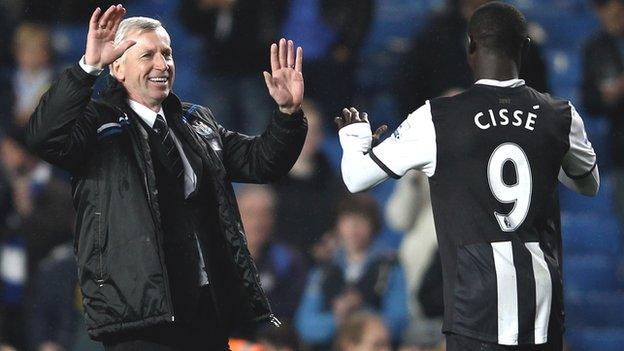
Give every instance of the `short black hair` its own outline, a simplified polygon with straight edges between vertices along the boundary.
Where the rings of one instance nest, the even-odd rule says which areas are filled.
[[[513,6],[498,1],[494,1],[480,6],[473,14],[469,22],[469,32],[473,39],[488,50],[496,54],[501,55],[514,60],[519,60],[522,54],[523,43],[528,36],[527,22],[523,14]]]

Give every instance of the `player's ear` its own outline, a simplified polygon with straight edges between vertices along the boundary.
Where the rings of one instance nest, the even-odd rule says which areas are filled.
[[[468,34],[468,53],[473,55],[476,50],[476,43],[472,35],[470,34]]]
[[[528,37],[527,37],[523,39],[522,48],[522,52],[524,56],[528,50],[530,45],[531,39]]]

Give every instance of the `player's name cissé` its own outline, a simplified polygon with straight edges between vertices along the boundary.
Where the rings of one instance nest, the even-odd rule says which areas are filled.
[[[532,112],[527,112],[520,110],[509,111],[511,110],[504,108],[497,111],[488,108],[487,112],[478,112],[474,117],[474,122],[477,127],[483,130],[493,127],[510,125],[516,127],[521,127],[533,132],[537,116],[539,115]],[[539,105],[535,105],[532,109],[539,110]]]

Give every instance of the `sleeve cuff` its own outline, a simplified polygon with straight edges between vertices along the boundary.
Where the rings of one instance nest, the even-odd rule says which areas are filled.
[[[353,151],[365,153],[368,152],[371,146],[372,138],[372,132],[368,123],[353,123],[342,128],[338,131],[340,144],[344,150],[349,152]]]
[[[97,67],[86,64],[85,60],[85,56],[83,55],[80,60],[79,63],[80,67],[87,73],[91,75],[98,76],[105,70],[102,68],[97,68]]]
[[[597,162],[594,162],[593,166],[587,171],[585,173],[578,175],[572,175],[568,173],[565,169],[563,170],[567,177],[571,178],[569,179],[577,180],[582,179],[590,175],[596,167],[597,166]]]
[[[302,123],[304,119],[304,113],[301,109],[297,112],[296,112],[291,115],[285,114],[276,109],[274,113],[274,120],[276,121],[277,125],[283,128],[288,129],[293,129],[299,127]]]

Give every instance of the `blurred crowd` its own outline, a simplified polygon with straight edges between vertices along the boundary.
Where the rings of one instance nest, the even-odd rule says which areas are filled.
[[[441,270],[426,176],[414,173],[375,193],[348,194],[340,179],[336,137],[331,122],[342,107],[354,105],[369,111],[374,125],[383,122],[393,127],[430,97],[457,94],[473,82],[465,59],[466,23],[473,11],[487,0],[412,1],[428,4],[407,39],[399,42],[388,36],[392,53],[386,56],[392,71],[362,73],[386,48],[372,43],[374,34],[387,30],[375,24],[380,13],[392,13],[393,0],[128,0],[125,4],[131,14],[157,17],[175,34],[182,33],[190,39],[175,39],[174,57],[181,73],[176,84],[189,91],[189,98],[209,107],[224,127],[250,134],[262,133],[273,108],[260,74],[268,65],[268,44],[286,36],[304,48],[305,110],[310,128],[302,154],[287,177],[269,186],[241,185],[236,189],[249,247],[276,315],[285,325],[280,328],[261,327],[254,334],[231,340],[232,350],[394,350],[409,351],[444,350],[443,337],[440,332],[443,306]],[[30,154],[22,134],[34,107],[58,72],[80,58],[84,37],[77,36],[78,55],[65,60],[57,37],[57,28],[85,28],[92,8],[109,6],[112,1],[79,0],[0,0],[0,245],[0,351],[26,350],[39,351],[101,350],[99,345],[89,341],[83,324],[74,258],[71,178]],[[572,50],[581,58],[580,97],[574,103],[586,117],[606,123],[609,158],[599,154],[601,166],[612,178],[613,212],[624,219],[624,25],[624,0],[569,0],[597,22]],[[543,33],[535,29],[531,48],[525,58],[521,78],[540,91],[550,91],[550,72],[544,53]],[[184,73],[186,61],[194,71]],[[166,14],[156,11],[158,7],[170,9]]]

